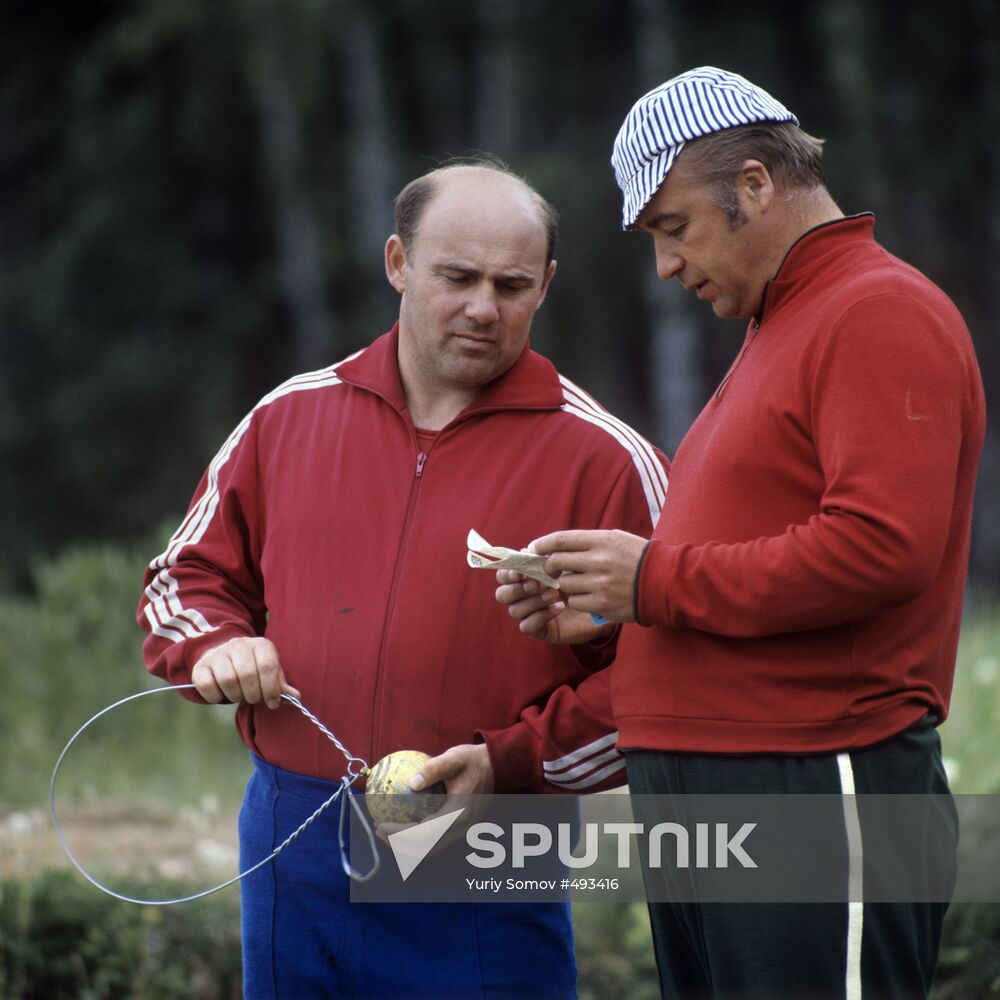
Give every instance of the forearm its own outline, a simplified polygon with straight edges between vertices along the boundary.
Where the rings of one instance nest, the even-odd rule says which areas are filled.
[[[498,792],[594,792],[622,784],[625,780],[624,761],[616,749],[617,733],[611,710],[608,670],[602,670],[587,678],[574,688],[566,685],[556,689],[541,708],[532,706],[522,712],[520,720],[512,726],[501,729],[480,731],[476,736],[488,746]]]

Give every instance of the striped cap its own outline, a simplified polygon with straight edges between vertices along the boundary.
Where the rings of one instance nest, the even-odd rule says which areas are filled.
[[[637,101],[628,114],[616,138],[611,159],[617,182],[624,195],[623,229],[632,229],[639,214],[659,188],[685,142],[732,127],[766,121],[800,123],[791,112],[767,93],[737,74],[706,66],[685,72],[652,90]]]

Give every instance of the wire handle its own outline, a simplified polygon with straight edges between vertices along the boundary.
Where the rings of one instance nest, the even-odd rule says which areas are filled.
[[[349,794],[350,787],[370,769],[362,758],[352,755],[329,729],[295,697],[282,693],[281,698],[295,707],[321,731],[337,748],[347,760],[347,774],[340,780],[337,790],[325,801],[294,831],[267,856],[248,869],[215,886],[186,896],[160,900],[139,899],[118,892],[103,884],[87,871],[73,853],[66,840],[56,811],[56,784],[61,767],[67,754],[78,738],[101,717],[126,703],[151,695],[195,688],[194,684],[188,683],[147,690],[125,697],[102,709],[81,726],[64,747],[55,764],[50,783],[50,812],[59,843],[73,865],[86,880],[106,894],[124,902],[150,906],[163,906],[192,901],[207,896],[230,886],[256,871],[278,855],[339,798],[341,802],[338,826],[338,836],[343,872],[354,881],[365,882],[372,878],[380,868],[380,859],[372,827],[355,798]],[[373,860],[372,868],[367,873],[360,873],[351,867],[347,854],[345,826],[348,800],[365,832]]]

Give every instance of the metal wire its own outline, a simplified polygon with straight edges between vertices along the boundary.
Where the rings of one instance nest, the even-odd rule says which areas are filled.
[[[146,906],[163,906],[192,901],[224,889],[256,871],[274,858],[290,844],[331,805],[340,797],[341,801],[338,831],[342,867],[346,875],[355,881],[364,882],[373,877],[379,869],[380,860],[372,828],[355,797],[350,795],[349,788],[369,769],[366,761],[351,754],[329,729],[295,697],[282,693],[281,698],[294,706],[324,734],[344,756],[347,762],[347,774],[340,782],[336,791],[313,812],[307,819],[267,856],[248,869],[215,886],[186,896],[159,900],[140,899],[120,893],[103,884],[85,869],[69,847],[57,815],[56,804],[56,788],[58,775],[67,754],[78,738],[98,719],[117,708],[140,698],[163,693],[195,688],[195,684],[182,684],[147,690],[121,699],[101,710],[84,723],[70,739],[56,761],[50,783],[50,812],[57,837],[61,846],[74,866],[87,881],[106,894],[122,901]],[[345,827],[348,801],[366,833],[373,861],[372,868],[366,873],[360,873],[351,867],[346,850]]]

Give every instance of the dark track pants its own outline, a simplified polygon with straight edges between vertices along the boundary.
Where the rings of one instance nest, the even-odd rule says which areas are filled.
[[[650,903],[649,908],[662,995],[671,1000],[912,1000],[929,995],[947,903]],[[845,753],[809,756],[763,755],[711,755],[640,751],[626,751],[630,791],[636,795],[637,819],[643,794],[852,794],[899,793],[948,795],[948,786],[941,760],[939,739],[931,719],[927,717],[884,743]],[[958,823],[949,809],[945,864],[953,865]]]
[[[242,922],[245,999],[250,1000],[321,1000],[325,998],[405,1000],[412,998],[478,1000],[570,1000],[576,996],[572,927],[568,905],[531,903],[461,903],[365,904],[349,902],[349,883],[341,868],[337,827],[337,802],[270,863],[242,881]],[[256,759],[240,816],[241,871],[249,867],[273,850],[337,788],[335,784],[282,770]]]

